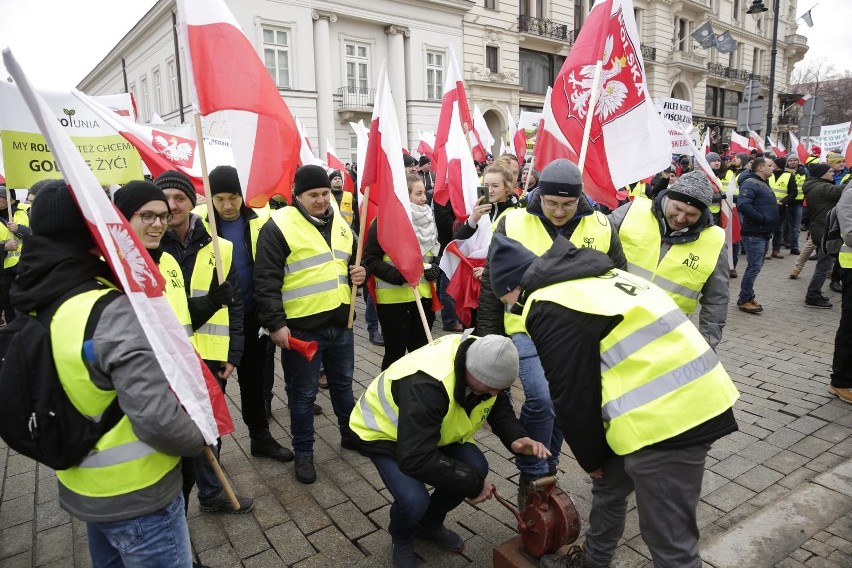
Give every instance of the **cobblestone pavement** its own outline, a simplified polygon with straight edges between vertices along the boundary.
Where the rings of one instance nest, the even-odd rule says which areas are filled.
[[[841,485],[829,497],[834,507],[821,508],[820,515],[777,519],[787,527],[784,538],[759,544],[749,566],[809,567],[852,566],[852,499],[850,479],[837,472],[852,459],[852,408],[827,393],[834,334],[839,317],[839,295],[824,289],[836,306],[831,310],[806,309],[802,301],[814,263],[809,263],[799,281],[786,278],[793,259],[767,260],[756,286],[758,300],[766,310],[760,315],[743,314],[734,307],[739,280],[732,280],[732,304],[719,355],[743,395],[734,407],[741,430],[717,442],[709,453],[702,497],[698,510],[703,548],[732,552],[723,537],[735,529],[749,533],[750,521],[772,506],[816,488],[831,492],[832,484]],[[320,478],[309,487],[295,481],[292,465],[249,457],[249,439],[233,400],[239,396],[236,384],[227,387],[237,431],[223,441],[221,461],[238,493],[255,497],[256,507],[250,515],[222,516],[200,513],[195,495],[191,497],[189,523],[197,559],[210,566],[244,566],[252,568],[287,566],[390,566],[391,542],[387,530],[390,497],[369,459],[341,448],[327,391],[319,392],[324,414],[316,418],[317,436],[315,460]],[[1,446],[0,451],[2,478],[0,509],[0,566],[89,566],[85,525],[59,509],[55,473]],[[463,556],[444,552],[428,542],[417,541],[417,550],[427,566],[491,566],[492,549],[515,535],[515,520],[509,512],[493,500],[476,507],[463,504],[452,513],[447,524],[467,540]],[[492,479],[505,498],[516,495],[517,471],[508,452],[488,430],[476,436],[489,461]],[[383,350],[368,343],[363,321],[356,325],[356,397],[378,372]],[[560,467],[559,481],[571,494],[586,523],[590,504],[590,482],[566,449]],[[634,502],[614,566],[650,566],[648,551],[640,537]],[[278,368],[271,429],[276,438],[288,444],[289,418]],[[705,556],[705,566],[724,567],[721,561]],[[515,387],[515,400],[522,400],[521,390]]]

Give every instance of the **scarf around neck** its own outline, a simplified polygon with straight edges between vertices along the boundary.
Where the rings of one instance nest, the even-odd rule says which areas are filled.
[[[412,203],[410,204],[412,215],[412,224],[420,245],[421,254],[425,256],[428,252],[436,257],[440,250],[437,230],[432,209],[427,205],[419,205]]]

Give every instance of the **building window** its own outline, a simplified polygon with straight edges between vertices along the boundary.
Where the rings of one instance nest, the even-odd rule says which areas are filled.
[[[358,136],[354,133],[350,132],[349,136],[350,154],[350,161],[351,167],[357,169],[358,158],[357,158]]]
[[[574,0],[574,20],[575,38],[576,36],[576,32],[581,28],[584,21],[586,12],[585,12],[583,4],[583,0]]]
[[[159,114],[163,112],[163,104],[161,84],[161,77],[159,68],[152,71],[152,77],[154,93],[154,101],[155,105],[154,112]]]
[[[718,94],[718,88],[716,87],[709,86],[706,88],[705,101],[705,116],[716,116],[715,109],[716,102]]]
[[[484,0],[484,8],[492,10],[496,10],[496,0]]]
[[[733,0],[733,5],[732,14],[733,20],[738,21],[740,20],[741,7],[741,3],[740,0]]]
[[[738,104],[741,101],[742,93],[735,91],[728,90],[717,87],[708,87],[706,91],[705,104],[705,114],[708,116],[736,119]]]
[[[429,100],[438,100],[442,99],[443,93],[444,54],[442,52],[430,51],[426,51],[426,98]]]
[[[723,100],[724,104],[722,116],[725,118],[737,119],[738,104],[742,98],[742,93],[734,91],[724,90]]]
[[[178,110],[179,104],[179,94],[178,87],[176,63],[173,59],[167,62],[168,71],[169,91],[171,106],[171,111]]]
[[[523,49],[519,49],[520,67],[520,80],[522,92],[545,94],[548,87],[554,84],[556,76],[560,70],[565,58],[557,55]]]
[[[151,113],[150,98],[147,77],[142,77],[140,80],[140,86],[142,97],[140,108],[140,114],[143,118],[147,119],[146,122],[150,122],[150,111]]]
[[[276,85],[280,88],[288,89],[291,87],[289,58],[290,52],[290,34],[287,30],[262,27],[263,41],[263,53],[265,65]]]
[[[486,67],[493,73],[497,73],[499,70],[499,54],[498,47],[488,45],[490,46],[486,46],[485,54],[486,58]]]
[[[365,44],[345,42],[345,58],[346,80],[347,86],[351,88],[368,88],[369,84],[368,76],[369,66],[369,46]]]
[[[677,43],[676,50],[683,51],[688,51],[688,43],[687,39],[688,35],[688,21],[682,18],[677,18],[676,21],[677,39]]]

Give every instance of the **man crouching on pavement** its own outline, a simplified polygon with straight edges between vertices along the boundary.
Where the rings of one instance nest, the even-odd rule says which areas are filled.
[[[508,395],[504,392],[518,378],[519,358],[517,350],[509,338],[493,335],[478,338],[466,334],[444,337],[409,354],[391,365],[372,382],[353,410],[349,426],[362,442],[363,450],[373,462],[394,500],[390,513],[389,531],[393,541],[393,567],[406,568],[417,566],[412,536],[432,540],[445,549],[461,553],[465,543],[459,535],[444,527],[445,516],[466,498],[475,504],[491,498],[494,486],[487,481],[488,463],[472,439],[486,419],[505,446],[514,453],[547,458],[550,454],[546,447],[530,438],[514,414]],[[435,487],[430,497],[425,484]]]

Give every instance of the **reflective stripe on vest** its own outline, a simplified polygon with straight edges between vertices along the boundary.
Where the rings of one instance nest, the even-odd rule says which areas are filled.
[[[167,300],[170,306],[177,316],[180,323],[183,327],[193,346],[197,348],[187,301],[187,296],[182,271],[176,259],[169,253],[163,251],[158,266],[161,274],[165,281],[165,287],[163,293]]]
[[[652,209],[653,203],[650,199],[632,203],[618,231],[628,263],[628,271],[649,280],[667,292],[684,312],[693,313],[697,307],[697,303],[704,285],[715,269],[725,238],[723,229],[715,226],[706,227],[694,242],[672,245],[661,260],[659,247],[660,237],[659,222]]]
[[[776,198],[776,201],[780,204],[782,199],[784,199],[787,195],[787,187],[792,173],[784,171],[776,179],[773,173],[770,179],[769,184]]]
[[[212,317],[195,331],[195,341],[196,347],[202,359],[223,362],[227,361],[230,343],[230,324],[229,311],[227,307],[223,307],[214,313]],[[190,297],[200,297],[208,295],[215,269],[215,262],[214,249],[211,241],[197,252],[190,280]],[[222,237],[218,240],[223,272],[227,276],[231,268],[232,262],[233,244]]]
[[[419,372],[427,374],[443,385],[449,399],[448,410],[441,423],[439,447],[455,443],[470,442],[484,422],[495,402],[495,396],[481,402],[467,414],[462,405],[457,403],[454,395],[456,386],[455,359],[458,348],[461,343],[461,335],[443,337],[399,359],[373,380],[354,408],[349,421],[350,428],[364,441],[388,440],[397,442],[399,407],[393,399],[392,388],[393,381],[407,377]]]
[[[849,247],[843,244],[839,252],[838,259],[839,264],[843,268],[852,269],[852,247]]]
[[[258,238],[260,230],[269,218],[271,211],[268,206],[257,208],[250,209],[256,214],[256,218],[248,219],[249,233],[249,238],[251,242],[251,257],[253,261],[256,257],[256,251]],[[209,223],[207,219],[207,204],[199,205],[191,211],[200,217],[203,224],[208,233],[210,233]]]
[[[15,267],[19,262],[23,246],[21,239],[11,233],[4,223],[0,223],[0,241],[7,241],[13,239],[19,242],[17,250],[11,251],[6,251],[6,256],[3,261],[3,269]],[[29,218],[26,210],[21,208],[20,204],[13,214],[12,218],[15,223],[22,226],[29,226]]]
[[[506,235],[522,243],[525,247],[538,256],[542,256],[553,245],[553,240],[538,217],[522,209],[517,209],[506,214],[505,229]],[[608,218],[597,210],[590,215],[584,216],[573,232],[569,240],[578,248],[592,248],[608,254],[611,237],[611,230]],[[507,335],[525,332],[522,316],[510,313],[504,312],[504,330]]]
[[[589,314],[623,317],[612,330],[600,340],[601,364],[602,413],[608,445],[620,456],[678,435],[730,409],[740,394],[714,353],[695,327],[662,291],[636,275],[614,269],[608,274],[559,283],[533,292],[526,302],[523,317],[527,317],[535,302],[546,301]]]
[[[400,285],[394,285],[374,276],[376,292],[376,299],[379,304],[396,304],[410,302],[416,300],[413,291],[410,285],[406,284]],[[431,285],[422,275],[418,284],[418,292],[422,298],[432,299]],[[424,264],[430,264],[434,261],[431,253],[423,256],[423,260]],[[383,261],[392,266],[395,266],[389,255],[383,255]]]
[[[331,248],[316,227],[312,224],[295,207],[287,207],[273,212],[270,218],[275,223],[291,250],[286,260],[284,277],[281,288],[283,306],[288,318],[298,318],[325,312],[350,303],[349,270],[348,264],[354,241],[353,233],[340,215],[333,215],[331,231]]]
[[[127,494],[152,485],[177,466],[180,458],[159,452],[137,439],[128,416],[123,416],[117,425],[103,435],[80,465],[56,473],[59,482],[73,493],[90,497],[105,497]],[[56,312],[50,326],[51,336],[62,340],[50,343],[60,381],[70,400],[80,413],[96,421],[116,397],[115,390],[103,390],[92,382],[85,362],[82,356],[84,335],[88,316],[97,300],[110,290],[106,288],[81,293],[64,302]]]

